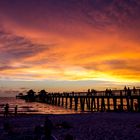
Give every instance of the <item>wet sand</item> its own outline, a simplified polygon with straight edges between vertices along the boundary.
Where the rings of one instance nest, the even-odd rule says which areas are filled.
[[[24,139],[33,139],[31,138],[35,136],[34,130],[35,126],[39,125],[43,126],[45,120],[45,116],[49,116],[53,123],[54,127],[53,131],[53,135],[59,140],[64,140],[65,135],[67,134],[71,134],[73,135],[75,140],[128,140],[139,140],[140,138],[140,113],[110,113],[102,112],[104,113],[99,112],[101,113],[86,113],[82,114],[50,115],[19,115],[16,117],[12,116],[5,119],[5,118],[1,116],[0,119],[0,139],[3,140],[11,140],[11,136],[12,140],[17,139],[21,140]],[[3,126],[4,122],[9,122],[13,132],[16,133],[12,136],[9,135],[4,131]],[[65,128],[58,126],[58,124],[62,124],[62,122],[66,122],[70,127],[71,128]]]

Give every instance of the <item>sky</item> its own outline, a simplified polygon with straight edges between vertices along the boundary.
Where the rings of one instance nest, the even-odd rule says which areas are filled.
[[[52,92],[60,91],[86,91],[88,88],[103,89],[107,87],[117,88],[126,85],[134,85],[139,86],[140,82],[140,0],[0,0],[0,96],[9,96],[14,95],[18,92],[22,91],[24,92],[31,88],[38,92],[41,89],[45,89]]]

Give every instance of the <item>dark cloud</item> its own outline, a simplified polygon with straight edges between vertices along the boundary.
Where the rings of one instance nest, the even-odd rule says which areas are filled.
[[[12,89],[6,89],[6,88],[3,90],[0,89],[0,96],[3,97],[14,97],[20,93],[23,91],[19,89],[20,90],[16,89],[18,90]]]
[[[67,67],[76,66],[83,67],[86,69],[104,72],[109,71],[122,70],[139,71],[139,57],[137,56],[137,61],[130,60],[128,56],[115,57],[115,60],[110,60],[110,54],[122,53],[126,51],[132,53],[136,53],[139,51],[136,39],[132,43],[127,36],[129,33],[131,37],[139,39],[140,33],[140,1],[136,0],[25,0],[21,1],[17,0],[0,0],[0,24],[5,28],[0,30],[0,69],[1,71],[9,69],[12,70],[20,68],[26,68],[31,66],[33,69],[38,67],[43,70],[51,68],[57,71],[58,70],[63,73],[63,70]],[[32,37],[35,35],[40,42],[44,42],[48,40],[54,41],[55,40],[61,43],[55,48],[51,50],[50,47],[53,45],[44,45],[36,42],[22,35],[23,34]],[[34,77],[39,77],[39,75],[25,74],[25,75],[19,72],[18,77],[27,77],[25,76]],[[29,58],[33,56],[37,56],[40,52],[40,58],[27,59],[24,58]],[[20,66],[15,66],[11,64],[18,61]],[[98,55],[104,59],[98,60]],[[116,32],[109,34],[112,29]],[[73,77],[69,73],[68,77]],[[122,59],[124,58],[128,59],[128,61]],[[82,53],[78,57],[78,53]],[[89,79],[93,77],[89,75]],[[97,29],[101,32],[96,32]],[[88,46],[95,46],[92,48]],[[17,35],[18,32],[21,36]],[[115,44],[117,47],[112,46]],[[49,48],[50,50],[45,53]],[[68,36],[70,34],[72,38]],[[110,45],[113,47],[107,47]],[[86,53],[86,51],[91,53]]]
[[[139,25],[140,21],[140,2],[135,0],[123,0],[125,1],[117,0],[108,0],[106,1],[102,0],[96,1],[90,0],[88,1],[87,2],[87,6],[85,6],[84,11],[85,15],[86,15],[85,17],[90,24],[98,27],[102,27],[102,28],[110,26],[114,26],[114,25],[121,28],[128,27],[135,27],[137,22],[137,25]]]
[[[123,59],[124,60],[118,59],[113,59],[111,60],[105,60],[98,63],[99,62],[96,62],[88,64],[83,65],[84,68],[88,70],[91,70],[102,71],[102,72],[110,70],[113,72],[114,71],[124,71],[124,70],[128,71],[132,73],[136,73],[138,74],[140,70],[140,64],[139,60],[135,59],[137,60],[133,59],[135,60],[131,59],[127,60]]]
[[[2,64],[5,66],[1,66],[1,70],[2,69],[5,67],[6,69],[10,66],[6,66],[4,64],[12,62],[13,60],[18,62],[21,58],[22,59],[36,55],[39,53],[45,51],[43,50],[48,50],[51,45],[45,45],[37,43],[34,42],[26,38],[27,37],[18,36],[14,34],[6,32],[7,31],[0,30],[0,60],[1,64]],[[12,66],[11,68],[13,68]]]
[[[10,70],[8,69],[13,70],[24,68],[29,68],[29,66],[22,66],[18,67],[20,66],[16,67],[18,66],[13,66],[2,64],[1,63],[0,70],[1,71],[6,70]]]
[[[111,69],[116,70],[127,70],[135,72],[139,72],[140,70],[140,66],[139,68],[140,64],[139,60],[131,60],[133,59],[127,60],[119,60],[115,59],[117,60],[109,60],[104,62],[104,64],[109,66]]]
[[[136,0],[69,0],[65,1],[61,0],[41,0],[37,1],[33,0],[28,1],[28,0],[21,1],[17,0],[9,0],[5,1],[0,1],[1,14],[8,16],[12,21],[12,19],[18,23],[19,24],[31,27],[39,28],[51,31],[54,30],[59,31],[63,29],[70,24],[73,26],[73,23],[79,23],[79,26],[83,26],[83,23],[89,24],[95,28],[101,29],[110,26],[125,27],[129,27],[133,28],[137,26],[139,26],[140,20],[140,1]],[[63,27],[60,26],[63,25]]]
[[[108,60],[103,62],[103,64],[108,66],[112,69],[113,67],[114,70],[119,69],[126,69],[128,64],[129,63],[125,60],[121,60],[117,59],[119,60],[115,59],[113,60]]]

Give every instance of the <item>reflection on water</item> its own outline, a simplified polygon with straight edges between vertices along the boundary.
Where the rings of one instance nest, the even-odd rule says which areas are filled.
[[[0,114],[2,114],[4,107],[5,104],[8,103],[9,103],[10,108],[9,109],[10,112],[13,112],[14,110],[14,108],[17,104],[18,106],[18,111],[19,113],[34,114],[65,114],[78,113],[73,110],[67,109],[63,109],[65,108],[49,105],[44,103],[30,102],[25,102],[24,100],[13,98],[15,97],[0,97]]]

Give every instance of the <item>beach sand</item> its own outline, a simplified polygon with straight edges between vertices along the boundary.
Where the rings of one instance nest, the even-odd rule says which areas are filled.
[[[114,113],[100,112],[98,113],[91,113],[77,114],[55,115],[22,115],[5,118],[1,116],[0,119],[0,140],[12,140],[17,139],[21,140],[23,139],[30,140],[35,134],[34,135],[34,130],[35,126],[39,125],[43,125],[45,120],[45,116],[49,116],[49,117],[52,121],[54,125],[53,134],[58,140],[64,140],[65,134],[69,134],[73,135],[75,140],[139,140],[140,138],[140,113]],[[4,122],[9,122],[10,125],[12,130],[17,135],[11,136],[9,135],[4,131],[3,126]],[[58,124],[62,124],[62,122],[64,122],[70,126],[70,128],[65,128],[58,126]]]

